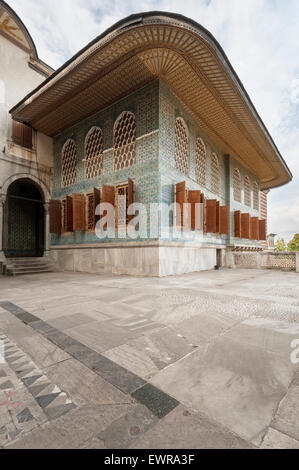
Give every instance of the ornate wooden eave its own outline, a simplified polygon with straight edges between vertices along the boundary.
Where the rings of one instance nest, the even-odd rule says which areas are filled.
[[[231,154],[260,179],[263,190],[285,184],[292,179],[292,175],[221,47],[209,32],[195,22],[180,15],[161,12],[149,12],[130,16],[115,25],[82,50],[11,110],[13,118],[27,123],[44,134],[52,137],[153,80],[159,79],[173,92],[225,154]]]

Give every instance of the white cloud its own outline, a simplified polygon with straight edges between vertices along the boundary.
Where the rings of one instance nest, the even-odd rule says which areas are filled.
[[[298,194],[299,160],[297,154],[299,150],[299,60],[298,49],[299,5],[297,0],[254,0],[247,1],[237,0],[154,0],[126,1],[90,0],[8,0],[10,4],[22,18],[35,40],[40,58],[56,68],[95,37],[122,18],[136,12],[152,10],[160,10],[180,13],[193,19],[211,31],[223,47],[261,116],[294,174],[294,182],[289,185],[271,192],[269,199],[269,230],[276,233],[289,232],[299,232]]]

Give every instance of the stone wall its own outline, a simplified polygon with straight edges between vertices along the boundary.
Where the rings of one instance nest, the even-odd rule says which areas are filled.
[[[288,271],[295,271],[299,272],[299,253],[291,252],[272,252],[268,251],[260,252],[230,251],[229,251],[227,254],[227,266],[233,268],[241,268],[264,269],[274,269]]]

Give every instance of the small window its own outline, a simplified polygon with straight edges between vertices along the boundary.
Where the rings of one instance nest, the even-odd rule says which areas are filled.
[[[62,187],[66,187],[72,185],[76,183],[76,177],[77,155],[77,146],[73,139],[69,139],[65,144],[62,150]]]
[[[214,152],[212,155],[211,170],[212,170],[211,181],[211,188],[212,190],[215,194],[219,194],[220,181],[219,168],[219,161],[217,156]]]
[[[103,162],[103,137],[102,130],[98,127],[93,127],[89,132],[85,140],[85,175],[86,179],[96,178],[102,174]]]
[[[134,165],[136,162],[136,119],[134,114],[130,112],[123,112],[116,122],[114,130],[114,167],[115,171],[119,171]]]
[[[256,181],[253,185],[253,206],[254,210],[258,211],[259,209],[259,187]]]
[[[94,231],[95,227],[95,197],[94,193],[90,193],[92,194],[87,194],[87,211],[86,209],[87,224],[86,222],[87,231]]]
[[[206,185],[206,165],[207,167],[206,149],[205,144],[201,138],[197,138],[196,153],[196,175],[198,183],[203,184],[201,185]]]
[[[245,205],[249,207],[251,207],[251,187],[250,180],[248,176],[245,176],[244,183],[244,195]]]
[[[129,202],[129,185],[125,185],[117,187],[116,192],[116,214],[117,226],[126,226],[129,222],[128,212]]]
[[[233,174],[233,182],[234,200],[237,202],[241,203],[241,175],[239,169],[235,168]]]
[[[13,120],[12,137],[12,141],[16,144],[28,149],[32,150],[32,138],[33,136],[31,127],[25,124]]]
[[[176,123],[176,131],[175,136],[176,134],[175,149],[175,161],[176,169],[183,173],[187,175],[189,174],[189,141],[187,127],[183,119],[181,118],[177,118]]]

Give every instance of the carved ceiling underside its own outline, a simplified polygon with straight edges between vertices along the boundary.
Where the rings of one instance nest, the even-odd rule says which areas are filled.
[[[95,41],[68,63],[40,88],[35,91],[12,110],[13,117],[30,124],[45,135],[54,136],[85,118],[91,115],[153,80],[160,79],[177,97],[225,154],[231,154],[259,178],[264,189],[287,183],[292,178],[290,173],[227,59],[215,40],[201,27],[182,17],[160,13],[139,15],[134,21],[129,18]]]

